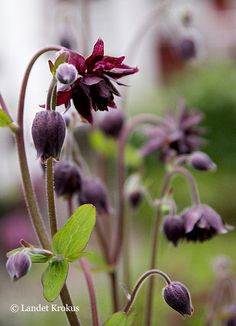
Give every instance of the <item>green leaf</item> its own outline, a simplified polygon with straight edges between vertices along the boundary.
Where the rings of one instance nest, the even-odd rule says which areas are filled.
[[[40,254],[35,254],[28,252],[30,253],[27,253],[30,258],[31,262],[34,263],[45,263],[51,259],[53,257],[51,256]]]
[[[127,316],[125,312],[121,311],[112,315],[110,319],[105,322],[104,326],[131,326],[133,322],[134,315],[132,314],[129,316]]]
[[[43,293],[44,297],[48,302],[52,302],[53,301],[58,297],[67,277],[69,265],[67,261],[63,260],[59,261],[50,262],[47,268],[44,272],[42,276]]]
[[[61,53],[57,58],[54,64],[53,71],[53,75],[55,75],[56,71],[59,66],[60,65],[66,62],[67,62],[68,56],[68,52],[65,51]]]
[[[6,127],[8,126],[13,122],[9,115],[4,111],[2,111],[4,110],[0,108],[0,127]]]
[[[81,255],[81,253],[87,244],[89,240],[95,224],[96,218],[96,210],[94,206],[90,204],[86,204],[79,207],[69,219],[66,223],[54,236],[52,242],[52,249],[55,255],[62,255],[67,261],[72,262],[78,259]]]
[[[97,152],[102,154],[108,157],[114,157],[116,153],[116,142],[110,137],[105,136],[101,131],[97,130],[94,131],[90,133],[89,140],[91,145]]]

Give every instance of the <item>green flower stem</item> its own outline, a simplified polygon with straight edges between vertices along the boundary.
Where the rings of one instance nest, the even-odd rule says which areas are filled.
[[[50,249],[50,242],[47,233],[45,225],[40,213],[39,210],[35,194],[34,193],[31,179],[29,171],[28,163],[26,154],[24,136],[24,109],[26,90],[28,83],[30,73],[34,64],[39,57],[43,54],[49,51],[58,51],[62,48],[58,46],[49,46],[38,51],[32,58],[26,70],[23,80],[20,92],[18,107],[18,115],[17,120],[19,128],[16,134],[16,139],[21,172],[22,176],[25,198],[29,212],[31,220],[41,244],[45,249]],[[68,305],[72,307],[72,302],[67,288],[65,284],[61,292],[61,298],[64,306]],[[68,311],[67,316],[71,326],[80,326],[80,323],[75,313]]]
[[[167,173],[164,178],[160,193],[160,201],[158,206],[157,211],[152,230],[153,230],[151,238],[151,249],[152,247],[151,256],[150,269],[154,269],[157,265],[158,245],[158,237],[161,220],[161,207],[162,201],[165,196],[168,192],[169,187],[173,176],[177,174],[182,174],[187,180],[189,184],[190,189],[192,196],[192,200],[195,205],[199,204],[200,202],[199,192],[198,191],[195,180],[190,172],[186,169],[182,167],[174,167],[173,170]],[[155,279],[151,278],[148,285],[147,292],[146,310],[145,317],[145,326],[150,326],[152,319],[153,302],[154,284],[154,280]]]
[[[80,260],[80,264],[84,275],[86,280],[90,298],[91,311],[92,313],[93,326],[99,326],[98,314],[97,309],[96,297],[93,283],[92,276],[90,270],[89,265],[86,259],[82,258]]]
[[[51,81],[48,91],[46,105],[46,109],[49,110],[55,110],[56,102],[55,104],[54,95],[54,91],[56,87],[57,83],[57,81],[54,77]]]
[[[126,314],[128,314],[133,304],[142,285],[145,280],[150,277],[154,275],[156,275],[160,276],[164,279],[167,284],[167,285],[171,283],[171,279],[165,273],[161,271],[156,269],[153,269],[146,272],[139,278],[132,291],[128,298],[128,300],[123,310]]]
[[[54,183],[53,164],[53,159],[52,157],[48,159],[46,163],[46,182],[47,194],[48,210],[50,226],[51,234],[52,238],[57,231],[57,225],[56,212],[54,196]]]
[[[113,262],[116,263],[119,258],[122,248],[124,233],[125,197],[124,193],[125,173],[125,145],[127,144],[128,138],[131,133],[137,126],[145,123],[154,124],[159,124],[164,122],[161,118],[155,115],[149,114],[142,114],[138,116],[130,120],[130,121],[123,130],[118,141],[118,155],[117,153],[118,161],[117,169],[118,171],[118,206],[117,219],[118,223],[115,242],[113,257]]]

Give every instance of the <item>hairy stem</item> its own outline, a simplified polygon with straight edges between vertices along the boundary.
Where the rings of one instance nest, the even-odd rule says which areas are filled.
[[[93,326],[99,326],[98,314],[97,309],[96,297],[94,287],[90,270],[89,265],[86,259],[82,258],[80,260],[80,264],[84,275],[86,280],[90,298],[91,312],[92,314]]]
[[[46,183],[47,193],[48,211],[50,224],[51,236],[53,236],[57,231],[57,224],[56,213],[54,195],[54,186],[53,167],[53,158],[49,158],[46,163]]]
[[[172,177],[177,174],[181,174],[186,177],[189,184],[192,196],[192,200],[195,205],[200,204],[200,199],[197,187],[194,179],[191,173],[186,169],[182,167],[175,167],[173,170],[167,173],[164,178],[160,193],[160,202],[157,208],[157,211],[152,230],[153,230],[151,240],[151,249],[152,247],[151,256],[150,269],[154,269],[157,265],[158,245],[158,237],[161,220],[161,204],[163,199],[167,193],[171,182]],[[150,326],[152,319],[152,310],[154,288],[154,284],[155,280],[151,278],[148,285],[147,294],[146,308],[145,319],[145,326]]]
[[[167,285],[171,283],[171,281],[169,277],[165,273],[161,271],[156,269],[152,269],[144,273],[138,280],[133,289],[123,310],[126,314],[128,314],[132,306],[139,291],[144,281],[151,276],[157,275],[162,277],[165,281],[167,284]]]
[[[122,247],[124,235],[124,225],[125,203],[124,189],[125,177],[125,146],[128,140],[128,138],[131,133],[138,125],[146,123],[153,124],[158,124],[163,123],[163,120],[155,115],[149,114],[142,114],[138,116],[130,120],[130,121],[123,130],[118,141],[118,156],[117,154],[118,160],[117,170],[118,176],[118,206],[117,219],[118,223],[115,242],[113,257],[113,262],[117,262],[119,258]]]

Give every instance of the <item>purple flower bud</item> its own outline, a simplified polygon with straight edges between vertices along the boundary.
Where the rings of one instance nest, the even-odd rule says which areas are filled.
[[[64,64],[60,64],[56,71],[56,77],[59,82],[63,84],[68,84],[72,83],[76,80],[77,76],[77,71],[74,65],[66,63],[62,63]]]
[[[177,47],[178,52],[181,58],[185,60],[188,60],[195,57],[196,55],[196,48],[195,43],[193,39],[189,37],[186,37],[181,40],[180,41]]]
[[[8,272],[8,273],[12,279],[13,280],[17,280],[27,274],[31,267],[31,261],[27,254],[26,254],[22,252],[17,252],[9,257],[6,264],[6,268]]]
[[[130,193],[128,198],[130,203],[133,208],[136,208],[140,203],[142,199],[143,195],[142,191],[141,190],[138,190],[134,191]]]
[[[179,313],[184,317],[187,315],[191,316],[193,312],[193,306],[192,308],[191,298],[190,294],[188,290],[182,283],[178,282],[172,282],[166,286],[163,290],[163,296],[165,300],[168,305]]]
[[[80,190],[81,186],[81,178],[79,170],[76,165],[73,164],[69,162],[61,161],[55,163],[54,172],[55,191],[58,197],[59,196],[71,196],[75,193]]]
[[[79,197],[79,203],[80,205],[89,203],[94,205],[96,207],[98,214],[107,213],[109,212],[109,208],[107,196],[107,191],[104,185],[99,178],[95,177],[88,177],[82,180],[82,188]]]
[[[57,160],[59,159],[60,154],[63,144],[65,137],[65,132],[66,128],[65,126],[65,122],[61,114],[58,112],[48,110],[37,113],[33,121],[32,128],[32,135],[35,147],[37,151],[37,157],[44,161],[51,157]]]
[[[173,246],[177,246],[178,242],[181,238],[184,238],[185,234],[184,220],[181,217],[177,216],[168,216],[166,217],[165,217],[163,225],[163,231],[167,239],[175,245]]]
[[[106,135],[110,136],[114,138],[118,138],[122,129],[124,125],[124,116],[121,110],[113,110],[106,113],[106,114],[101,122],[100,121],[99,127],[103,132]]]
[[[213,162],[208,155],[202,152],[195,152],[191,154],[188,159],[188,163],[194,168],[198,170],[204,171],[215,170],[216,168],[216,164],[214,163]]]

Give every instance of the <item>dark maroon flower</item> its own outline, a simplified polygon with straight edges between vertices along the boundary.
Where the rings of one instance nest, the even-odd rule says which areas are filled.
[[[64,87],[59,90],[57,94],[57,105],[65,104],[66,108],[69,108],[70,104],[70,100],[72,100],[76,109],[83,119],[84,119],[91,123],[93,123],[92,110],[108,111],[108,107],[112,108],[116,108],[116,105],[114,101],[114,95],[121,96],[113,84],[113,82],[119,85],[118,79],[131,74],[135,73],[139,70],[128,66],[123,63],[125,56],[119,57],[104,56],[104,42],[99,38],[94,47],[92,54],[86,59],[78,53],[65,49],[62,50],[68,53],[67,63],[71,64],[75,66],[79,75],[76,81],[70,85]]]
[[[16,253],[11,255],[8,259],[6,264],[6,268],[12,280],[17,280],[27,274],[31,266],[31,261],[28,255],[22,252],[18,252]]]
[[[60,153],[64,142],[65,136],[65,132],[66,128],[65,126],[65,122],[61,114],[58,112],[48,110],[42,111],[37,113],[33,121],[32,128],[32,135],[35,147],[37,151],[37,157],[44,161],[51,157],[57,160],[59,159]]]
[[[108,112],[100,122],[99,124],[99,128],[103,131],[104,134],[110,136],[114,138],[118,138],[120,134],[124,124],[124,117],[123,113],[119,110],[114,110],[116,111],[112,111]]]
[[[219,214],[206,204],[200,204],[187,209],[183,213],[182,217],[184,221],[185,229],[185,238],[190,241],[204,241],[209,239],[218,234],[222,234],[227,233],[229,229],[224,224]]]
[[[81,187],[81,178],[79,170],[77,166],[69,162],[65,161],[55,162],[54,173],[55,191],[58,197],[59,196],[66,196],[70,197],[75,193],[79,191]]]
[[[108,203],[107,195],[107,191],[104,184],[103,184],[99,178],[95,177],[87,177],[83,179],[82,180],[82,185],[81,190],[79,194],[79,203],[80,205],[89,203],[94,205],[96,207],[98,214],[107,213],[110,211]]]
[[[173,246],[177,246],[179,240],[184,238],[185,234],[184,219],[179,216],[174,215],[176,216],[168,215],[170,216],[165,217],[163,225],[163,231],[167,239],[175,245]]]
[[[182,283],[178,282],[172,282],[166,286],[163,290],[163,296],[165,300],[168,305],[179,313],[184,317],[187,315],[191,316],[193,312],[193,306],[192,308],[191,298],[190,294],[188,290]]]
[[[212,161],[208,155],[202,152],[193,152],[188,158],[188,163],[194,168],[198,170],[205,171],[211,171],[216,169],[216,164]]]
[[[197,125],[202,121],[203,117],[202,113],[194,111],[189,111],[186,106],[182,102],[176,115],[171,113],[167,114],[162,124],[157,127],[150,128],[144,133],[150,138],[141,149],[141,154],[145,156],[156,151],[160,152],[160,159],[165,160],[174,155],[176,156],[184,154],[189,154],[198,149],[204,142],[201,136],[205,131]]]

